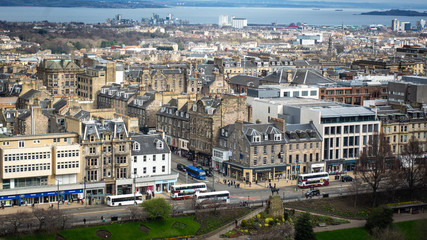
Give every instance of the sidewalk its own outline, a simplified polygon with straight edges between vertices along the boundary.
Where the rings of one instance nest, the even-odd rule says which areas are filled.
[[[350,220],[349,219],[350,223],[348,223],[337,225],[332,225],[324,227],[316,227],[313,229],[315,233],[316,232],[332,231],[336,230],[353,228],[364,227],[366,223],[366,220]],[[416,220],[427,219],[427,212],[423,213],[417,214],[394,214],[393,217],[393,222],[400,222]]]

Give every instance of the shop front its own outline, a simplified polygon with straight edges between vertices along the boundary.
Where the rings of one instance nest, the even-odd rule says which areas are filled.
[[[11,206],[15,205],[19,206],[28,204],[51,203],[58,203],[58,200],[65,201],[77,201],[79,197],[83,191],[83,189],[72,189],[74,190],[54,191],[34,193],[20,194],[0,196],[0,203],[2,203],[6,206]]]
[[[339,174],[343,171],[343,166],[344,160],[329,160],[327,161],[326,162],[326,167],[327,171],[330,175]]]
[[[227,170],[227,175],[238,180],[255,182],[260,181],[275,180],[283,177],[286,171],[286,165],[281,165],[266,167],[246,167],[242,165],[236,163],[230,162],[226,162]]]

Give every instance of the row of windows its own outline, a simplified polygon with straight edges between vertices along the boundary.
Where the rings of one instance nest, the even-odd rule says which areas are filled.
[[[313,160],[317,162],[318,160],[319,162],[319,153],[314,154],[316,155],[310,154],[304,154],[302,159],[301,160],[305,163],[309,161],[309,162],[313,162]],[[300,163],[300,156],[301,155],[297,154],[295,156],[295,160],[293,157],[294,155],[289,155],[288,162],[289,164],[296,163]]]
[[[308,144],[308,143],[301,144],[303,145],[303,149],[307,149],[308,145],[311,150],[313,148],[313,144],[312,142]],[[292,151],[295,145],[295,149],[299,150],[297,149],[299,149],[299,144],[289,144],[289,150]],[[316,142],[315,144],[316,148],[319,148],[319,142]]]
[[[25,172],[48,170],[50,170],[50,163],[43,163],[41,164],[31,164],[23,165],[9,166],[5,166],[4,169],[5,173]]]
[[[64,150],[63,151],[59,151],[57,152],[57,156],[58,158],[62,157],[60,158],[69,157],[78,157],[79,155],[79,150]]]
[[[136,176],[138,174],[138,170],[139,169],[135,168],[134,167],[133,172]],[[147,168],[145,167],[143,167],[143,171],[142,174],[146,174],[147,172]],[[152,173],[156,173],[156,166],[153,166],[152,169]],[[162,172],[163,174],[166,170],[166,167],[164,166],[162,166]]]
[[[68,162],[63,162],[57,163],[57,169],[62,169],[75,168],[79,168],[79,161],[72,161]]]
[[[5,154],[4,157],[4,161],[10,161],[29,160],[48,159],[51,157],[50,152],[37,152],[35,153],[25,153],[9,154]]]
[[[146,162],[147,161],[147,157],[145,154],[143,157],[143,162]],[[155,161],[156,161],[156,157],[157,159],[156,155],[152,155],[152,160]],[[164,154],[162,154],[162,160],[166,160],[166,155]],[[137,156],[134,156],[133,159],[136,164],[137,161]]]

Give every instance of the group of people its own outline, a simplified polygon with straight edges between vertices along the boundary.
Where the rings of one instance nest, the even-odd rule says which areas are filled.
[[[228,187],[233,186],[236,188],[240,188],[240,183],[236,183],[236,181],[228,180],[224,179],[223,182],[224,184],[230,186]]]

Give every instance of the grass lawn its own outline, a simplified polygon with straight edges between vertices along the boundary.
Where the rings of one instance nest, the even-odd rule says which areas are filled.
[[[364,240],[369,238],[369,234],[365,230],[364,228],[353,228],[349,229],[345,229],[333,231],[329,231],[316,233],[317,240],[335,240],[339,239],[352,240]],[[418,236],[420,235],[419,230],[424,230],[420,226],[426,226],[426,220],[417,220],[415,221],[410,221],[395,223],[393,225],[398,228],[401,232],[405,234],[407,240],[413,240],[420,239]]]
[[[237,219],[249,213],[255,209],[243,208],[234,208],[236,209],[218,210],[216,213],[212,212],[206,212],[196,213],[196,217],[195,220],[199,222],[201,226],[199,230],[197,231],[197,235],[202,235],[212,231],[232,222]]]
[[[84,228],[79,228],[61,231],[60,234],[68,240],[86,240],[101,239],[95,234],[99,230],[105,230],[110,231],[112,240],[117,239],[117,240],[128,239],[150,239],[174,237],[189,235],[194,235],[200,227],[200,224],[193,220],[194,216],[190,216],[186,217],[172,218],[164,220],[145,222],[134,222],[99,226]],[[11,239],[20,239],[24,240],[43,239],[49,240],[51,239],[55,239],[55,235],[50,234],[38,235],[34,235],[21,238],[8,238]],[[149,228],[151,230],[147,234],[139,230],[141,224]],[[182,224],[173,224],[177,222]]]

